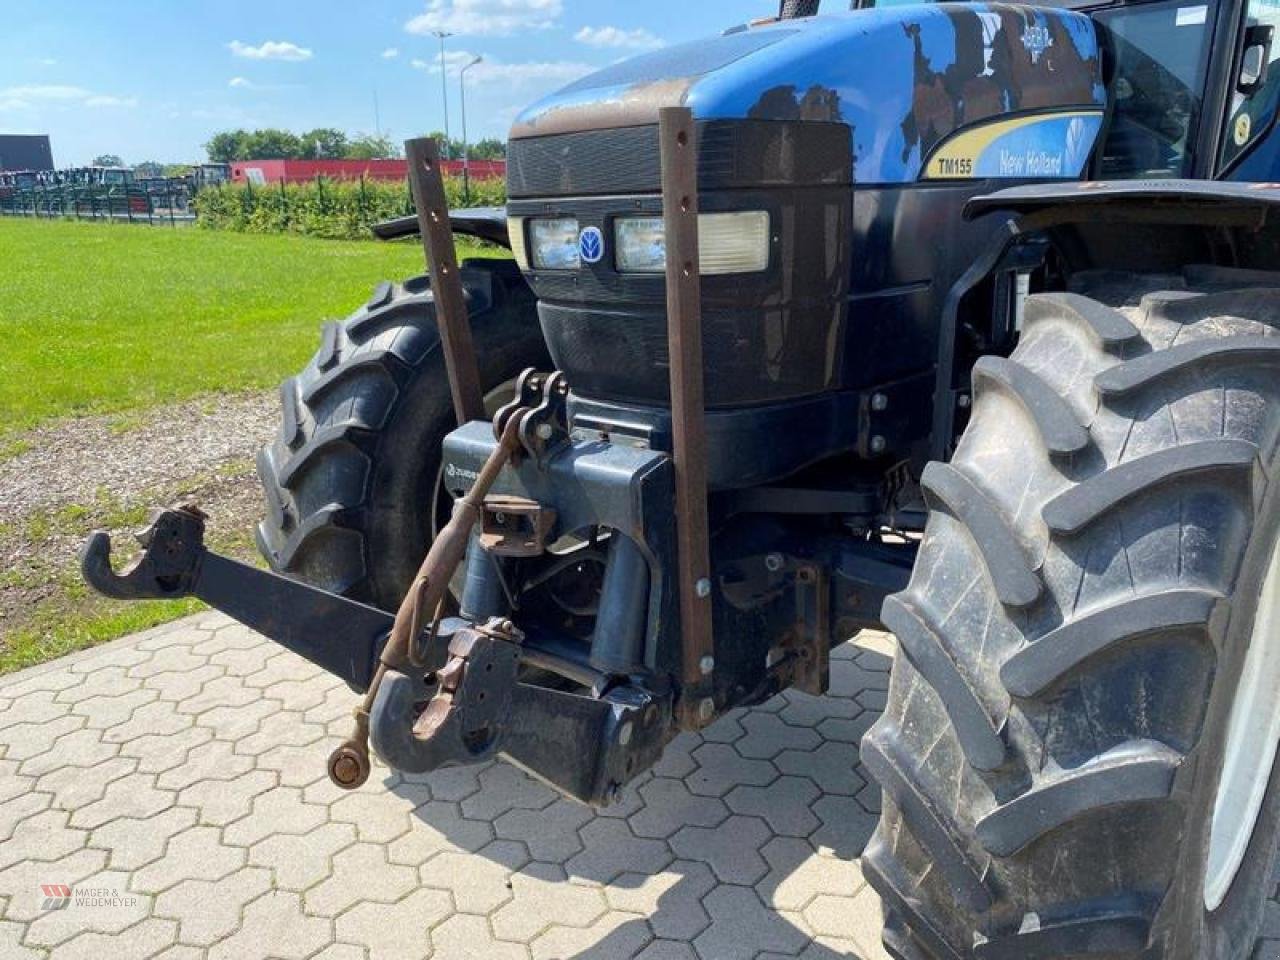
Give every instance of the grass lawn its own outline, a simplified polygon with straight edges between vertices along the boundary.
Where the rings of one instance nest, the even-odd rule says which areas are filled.
[[[35,449],[31,427],[79,414],[107,414],[113,433],[146,424],[149,409],[195,398],[270,389],[301,368],[318,346],[320,322],[355,310],[381,279],[401,279],[424,271],[421,244],[330,241],[291,236],[257,236],[203,230],[0,218],[0,465]],[[92,594],[81,579],[73,552],[92,528],[113,530],[123,564],[133,543],[122,534],[143,524],[150,506],[187,499],[224,504],[225,515],[208,538],[210,548],[247,560],[257,559],[251,531],[260,509],[250,450],[244,463],[220,465],[219,471],[120,498],[111,490],[85,488],[77,502],[23,515],[0,526],[0,675],[200,610],[198,600],[122,604]],[[460,243],[460,257],[503,256],[505,251]],[[74,435],[82,425],[70,422],[50,429]]]
[[[184,399],[197,394],[271,387],[299,369],[317,347],[320,321],[348,313],[367,298],[377,280],[403,278],[424,271],[423,253],[419,243],[338,242],[291,236],[257,236],[201,230],[0,218],[0,439],[45,420],[74,414],[125,411]],[[460,256],[506,255],[504,251],[460,245]]]

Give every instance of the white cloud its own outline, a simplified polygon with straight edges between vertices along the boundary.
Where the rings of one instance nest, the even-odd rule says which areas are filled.
[[[236,40],[227,45],[235,57],[254,60],[270,60],[294,62],[306,61],[312,58],[313,51],[288,41],[267,41],[255,47]]]
[[[563,0],[429,0],[426,11],[406,22],[405,28],[408,33],[425,35],[440,31],[461,35],[506,36],[523,30],[542,29],[552,26],[563,14]]]
[[[229,82],[229,87],[243,89],[251,88],[253,85],[251,81],[244,77],[240,76],[235,76]]]
[[[122,108],[131,109],[138,106],[138,98],[127,98],[105,95],[95,95],[87,98],[84,102],[85,106],[92,108]]]
[[[399,49],[395,47],[389,47],[382,52],[381,57],[388,60],[397,58],[400,53]]]
[[[513,85],[544,82],[569,83],[599,68],[592,65],[573,61],[537,61],[514,63],[505,63],[492,58],[486,58],[467,72],[468,85],[491,85],[496,84]],[[475,59],[475,54],[465,51],[450,51],[445,54],[445,68],[450,76],[456,77],[460,71]],[[429,60],[415,59],[410,63],[414,68],[438,75],[441,68],[439,58]]]
[[[585,26],[573,36],[576,41],[596,48],[620,48],[644,50],[655,49],[664,45],[663,41],[648,30],[641,28],[628,30],[612,26],[595,27]]]
[[[47,57],[45,58],[38,58],[31,61],[42,66],[49,67],[56,66],[60,62],[56,59]]]
[[[34,109],[38,107],[63,106],[97,108],[132,108],[138,105],[137,98],[109,95],[70,85],[36,85],[12,86],[0,89],[0,112],[11,112]]]

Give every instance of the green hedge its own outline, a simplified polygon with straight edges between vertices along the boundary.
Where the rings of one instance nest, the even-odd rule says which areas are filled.
[[[319,179],[299,184],[271,184],[262,186],[231,184],[203,189],[194,200],[199,225],[209,229],[254,233],[293,233],[333,239],[367,238],[372,224],[412,213],[414,209],[407,183],[366,180],[344,181]],[[451,208],[501,205],[506,203],[505,182],[500,179],[472,182],[470,202],[465,202],[462,178],[445,178],[445,188]]]

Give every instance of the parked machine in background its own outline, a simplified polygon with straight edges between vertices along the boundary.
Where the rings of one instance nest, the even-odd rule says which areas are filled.
[[[202,517],[190,510],[161,513],[138,568],[113,575],[105,535],[85,549],[88,580],[114,597],[199,595],[367,691],[352,738],[331,757],[330,776],[351,788],[369,776],[368,741],[390,767],[417,772],[504,755],[580,801],[603,805],[657,760],[669,738],[790,687],[821,693],[830,649],[864,627],[887,627],[900,642],[886,709],[862,745],[863,765],[884,787],[884,816],[861,867],[886,904],[885,946],[899,960],[1252,958],[1280,817],[1274,758],[1280,733],[1280,376],[1280,248],[1275,7],[1261,0],[1032,6],[892,3],[816,16],[818,3],[786,0],[780,16],[608,67],[523,112],[511,130],[507,210],[454,224],[508,239],[515,261],[465,263],[458,274],[440,241],[443,206],[419,188],[419,211],[436,255],[433,277],[383,284],[347,321],[327,324],[313,362],[282,387],[282,432],[258,459],[268,503],[258,540],[276,575],[237,565],[202,549]]]

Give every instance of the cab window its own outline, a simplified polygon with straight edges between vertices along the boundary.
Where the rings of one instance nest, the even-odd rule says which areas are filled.
[[[1192,150],[1199,128],[1212,27],[1210,6],[1179,3],[1157,3],[1099,11],[1093,15],[1106,39],[1111,63],[1113,114],[1099,163],[1098,175],[1103,179],[1162,178],[1189,176]]]
[[[1256,145],[1270,131],[1280,107],[1280,35],[1280,0],[1250,0],[1246,14],[1245,37],[1234,90],[1228,111],[1227,126],[1222,142],[1222,168],[1230,168]]]

